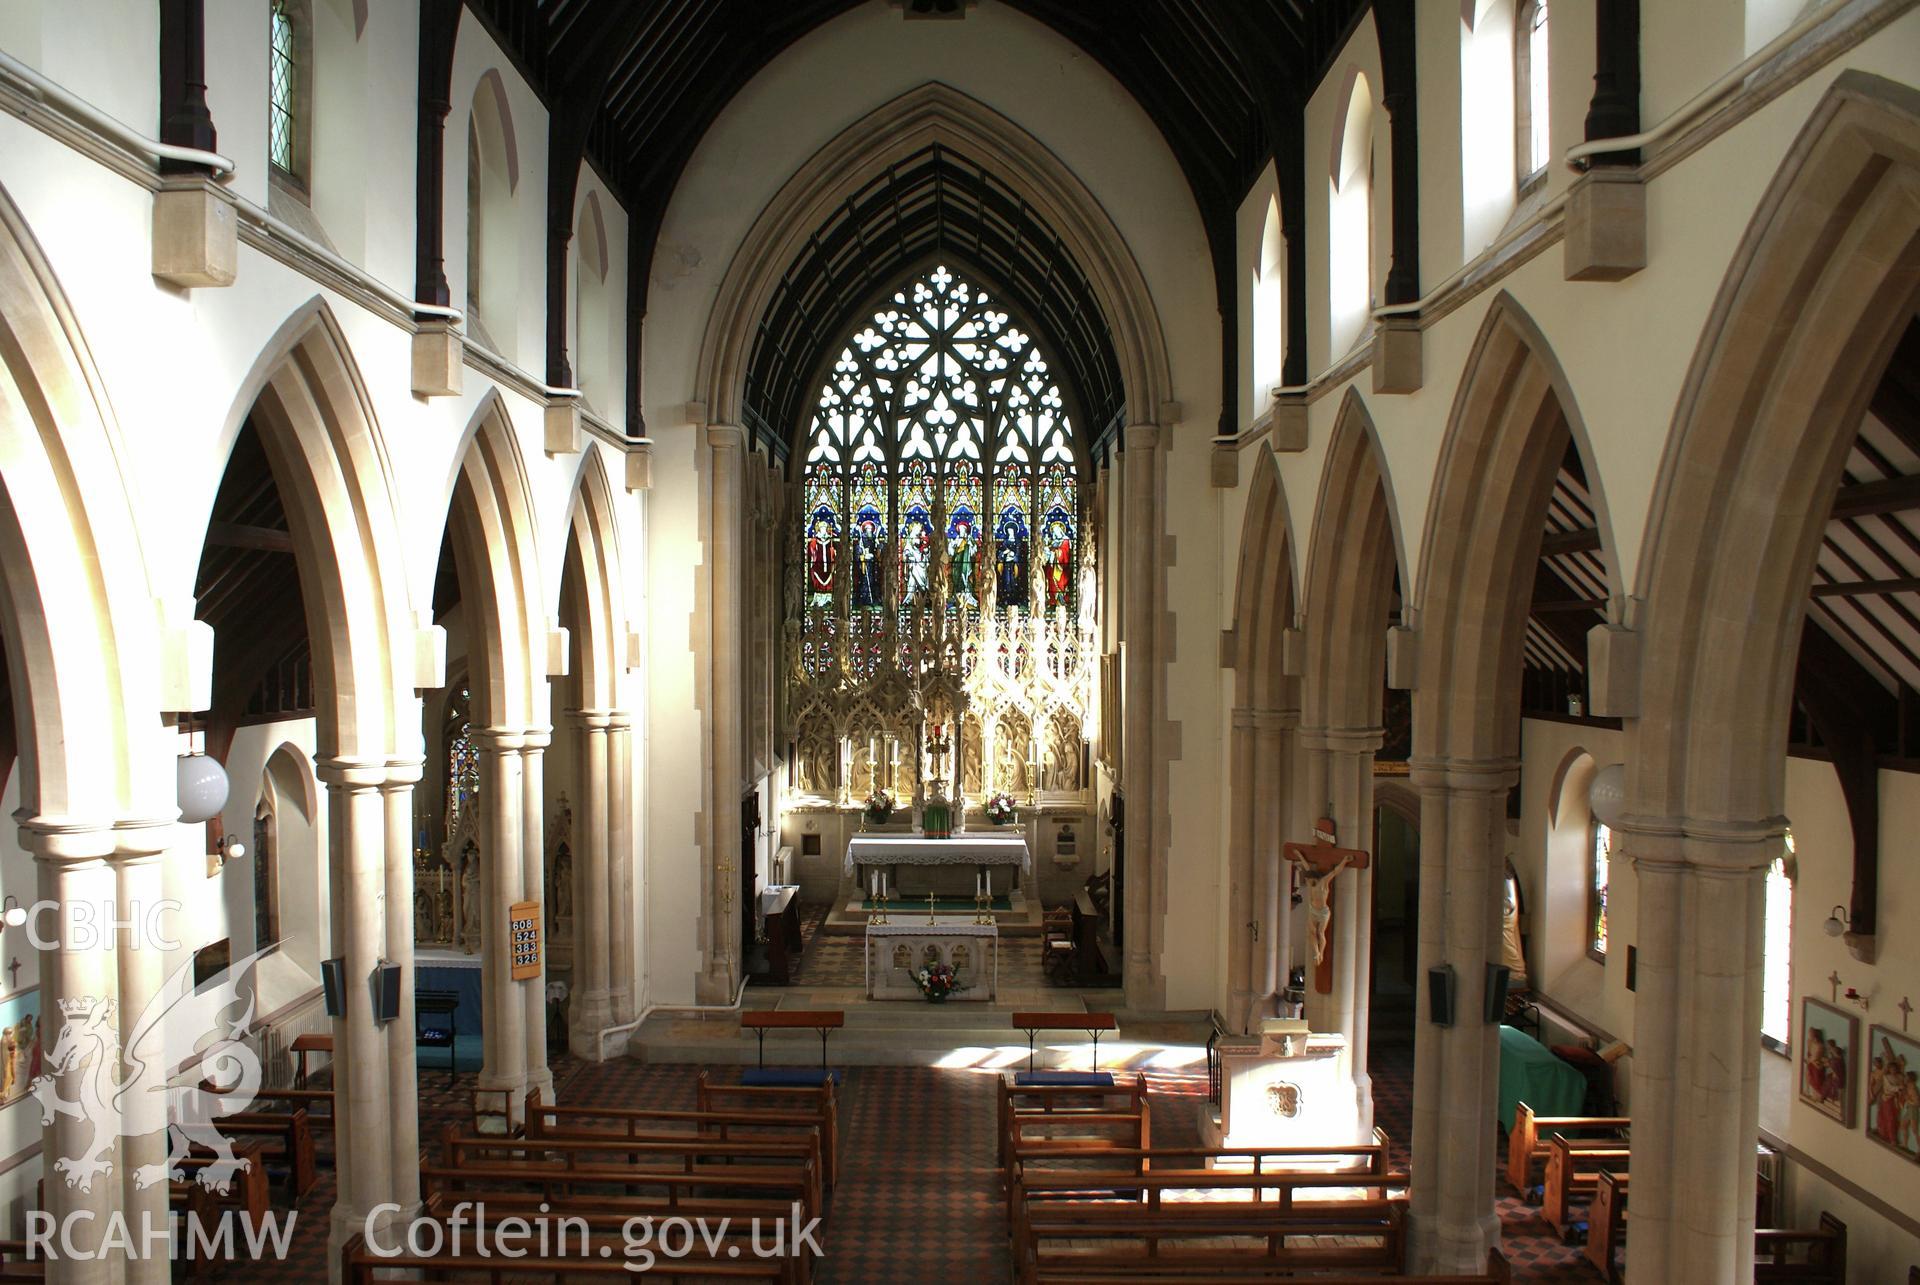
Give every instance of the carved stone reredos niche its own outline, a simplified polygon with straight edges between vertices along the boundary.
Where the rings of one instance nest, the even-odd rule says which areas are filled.
[[[734,426],[745,422],[745,388],[753,344],[781,283],[806,254],[815,232],[834,219],[848,201],[892,167],[936,145],[966,157],[1004,183],[1058,239],[1060,247],[1085,276],[1104,321],[1120,371],[1126,424],[1158,424],[1172,399],[1171,375],[1163,328],[1146,282],[1127,244],[1098,201],[1050,149],[1011,120],[951,86],[932,82],[903,94],[854,123],[817,152],[786,183],[758,217],[727,268],[702,343],[695,384],[702,423]],[[903,274],[915,264],[890,265],[888,275]]]

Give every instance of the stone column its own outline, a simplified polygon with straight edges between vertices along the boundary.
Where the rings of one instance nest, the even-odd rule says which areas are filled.
[[[1343,871],[1335,880],[1333,929],[1337,944],[1334,961],[1333,1004],[1336,1026],[1346,1037],[1361,1136],[1370,1134],[1374,1118],[1369,1059],[1374,866]],[[1330,815],[1341,845],[1371,851],[1374,846],[1373,759],[1384,735],[1378,728],[1327,732],[1326,769]]]
[[[739,882],[738,819],[743,788],[744,694],[743,576],[745,431],[736,425],[708,425],[705,435],[710,471],[710,526],[706,548],[709,619],[708,645],[709,701],[713,774],[706,797],[703,831],[706,840],[704,966],[695,986],[700,1003],[731,1003],[741,967],[738,919],[731,891]]]
[[[524,1002],[512,977],[509,906],[524,899],[522,754],[525,740],[524,728],[489,728],[472,732],[480,757],[479,801],[483,811],[480,896],[482,901],[483,1063],[477,1087],[505,1092],[510,1119],[519,1122],[527,1082]]]
[[[389,773],[386,759],[331,757],[316,761],[316,773],[328,791],[334,951],[345,961],[344,1015],[333,1019],[333,1075],[338,1194],[330,1216],[329,1254],[335,1263],[346,1241],[366,1230],[368,1211],[392,1199],[392,1167],[388,1032],[375,1018],[371,980],[385,950],[387,808],[381,792]]]
[[[1261,931],[1260,915],[1266,903],[1262,892],[1264,851],[1259,839],[1254,761],[1254,711],[1243,706],[1233,709],[1229,749],[1229,788],[1233,805],[1229,815],[1230,875],[1223,913],[1228,922],[1231,947],[1225,1017],[1230,1026],[1250,1033],[1256,1028],[1257,1009],[1266,994],[1266,957],[1272,940]]]
[[[576,857],[574,987],[570,1003],[569,1044],[575,1056],[598,1059],[600,1032],[611,1024],[611,999],[608,981],[610,911],[609,864],[607,814],[610,716],[606,711],[584,710],[579,712],[583,743],[580,760],[580,845]]]
[[[633,893],[634,883],[632,808],[633,787],[632,720],[629,712],[610,711],[607,734],[608,766],[606,804],[608,859],[610,971],[608,975],[613,1024],[628,1024],[637,1017],[636,918]]]
[[[551,728],[543,727],[529,730],[525,738],[522,759],[523,804],[522,873],[523,900],[539,901],[544,916],[546,905],[544,794],[544,751],[551,742]],[[512,983],[522,993],[527,1089],[540,1092],[542,1102],[554,1102],[552,1075],[547,1060],[547,1026],[545,953],[548,943],[542,941],[542,973],[536,978]]]
[[[1236,821],[1235,842],[1246,844],[1250,874],[1248,914],[1252,920],[1248,973],[1250,996],[1238,1008],[1250,1033],[1260,1019],[1276,1015],[1291,952],[1291,917],[1285,895],[1289,880],[1280,849],[1285,840],[1285,803],[1294,793],[1290,731],[1297,718],[1297,711],[1235,710],[1235,796],[1247,801]],[[1245,786],[1239,775],[1244,770]]]
[[[1160,713],[1162,658],[1160,644],[1162,597],[1159,591],[1162,567],[1160,426],[1148,424],[1126,427],[1122,465],[1122,507],[1126,536],[1122,552],[1124,592],[1122,622],[1125,649],[1122,782],[1129,822],[1126,848],[1124,987],[1128,1008],[1152,1010],[1164,1008],[1165,981],[1161,966],[1165,930],[1166,870],[1163,847],[1168,823],[1158,789],[1165,776],[1159,765],[1155,733]]]
[[[1753,1278],[1759,1059],[1751,1054],[1762,1015],[1765,867],[1779,851],[1783,820],[1713,821],[1627,817],[1614,827],[1617,861],[1622,853],[1632,860],[1636,878],[1638,956],[1631,1108],[1633,1124],[1636,1214],[1626,1250],[1629,1280],[1749,1280]],[[1646,1197],[1639,1193],[1640,1174],[1648,1176]]]
[[[174,826],[152,823],[115,826],[117,845],[111,861],[116,889],[114,950],[117,963],[118,1019],[123,1053],[165,979],[165,954],[154,933],[176,940],[186,936],[181,914],[159,912],[164,896],[161,857]],[[138,1247],[147,1229],[166,1228],[170,1222],[168,1187],[164,1182],[139,1185],[141,1167],[164,1165],[168,1151],[166,1096],[141,1093],[123,1096],[119,1164],[122,1208]],[[125,1281],[142,1285],[164,1285],[171,1280],[171,1265],[165,1255],[148,1254],[140,1247],[126,1260]]]
[[[418,1066],[415,1042],[414,869],[413,791],[424,771],[420,760],[392,759],[381,787],[387,854],[386,872],[385,958],[400,968],[399,1008],[389,1028],[386,1055],[388,1079],[388,1134],[392,1182],[391,1201],[402,1208],[395,1220],[403,1224],[411,1220],[421,1202],[419,1174]]]
[[[1519,773],[1516,761],[1425,758],[1413,763],[1413,782],[1422,797],[1420,870],[1419,973],[1446,964],[1456,979],[1452,1026],[1435,1026],[1426,988],[1420,990],[1417,1012],[1413,1150],[1412,1233],[1414,1270],[1426,1273],[1472,1273],[1484,1270],[1486,1250],[1499,1242],[1500,1225],[1494,1205],[1496,1133],[1493,1129],[1499,1065],[1498,1022],[1485,1019],[1486,965],[1499,962],[1506,798]]]
[[[30,816],[23,810],[15,814],[20,846],[35,857],[38,901],[58,907],[88,906],[97,912],[89,922],[76,923],[58,909],[37,915],[34,928],[44,938],[56,938],[56,948],[41,955],[41,1003],[43,1043],[49,1054],[60,1037],[63,1018],[80,1028],[99,1004],[116,999],[117,981],[112,959],[100,937],[107,913],[115,907],[114,876],[105,859],[118,848],[110,826],[66,817]],[[99,1255],[109,1216],[119,1211],[122,1185],[106,1172],[92,1175],[88,1191],[67,1184],[53,1168],[60,1161],[84,1161],[96,1152],[96,1140],[111,1143],[122,1129],[108,1078],[114,1073],[104,1048],[64,1071],[48,1069],[61,1100],[86,1103],[88,1085],[99,1087],[103,1101],[83,1118],[59,1115],[41,1131],[45,1210],[55,1221],[55,1231],[71,1229],[74,1248],[96,1255],[85,1261],[62,1258],[47,1263],[47,1280],[81,1285],[106,1285],[114,1278],[114,1263]],[[114,1161],[117,1150],[110,1145],[103,1159]],[[65,1006],[76,1006],[69,1018]]]

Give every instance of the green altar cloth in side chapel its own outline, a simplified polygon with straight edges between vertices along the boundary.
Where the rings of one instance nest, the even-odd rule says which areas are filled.
[[[1498,1120],[1503,1131],[1512,1129],[1517,1102],[1526,1101],[1538,1116],[1565,1116],[1581,1114],[1587,1087],[1585,1078],[1578,1070],[1556,1057],[1537,1040],[1512,1026],[1500,1026],[1500,1061],[1498,1091]]]

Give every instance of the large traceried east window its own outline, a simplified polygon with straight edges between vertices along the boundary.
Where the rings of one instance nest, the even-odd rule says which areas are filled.
[[[917,784],[916,723],[902,702],[947,707],[956,732],[952,775],[961,791],[1080,789],[1092,624],[1076,442],[1062,389],[1034,338],[982,287],[941,265],[923,272],[894,292],[844,345],[825,376],[805,439],[797,543],[799,618],[789,703],[800,738],[798,786],[813,793],[861,796],[875,785],[909,791]]]

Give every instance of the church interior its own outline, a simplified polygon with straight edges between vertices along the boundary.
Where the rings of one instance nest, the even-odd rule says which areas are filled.
[[[1853,0],[10,0],[0,29],[0,808],[0,1278],[116,1285],[188,1279],[699,1280],[1920,1282],[1920,887],[1920,670],[1920,2]]]

